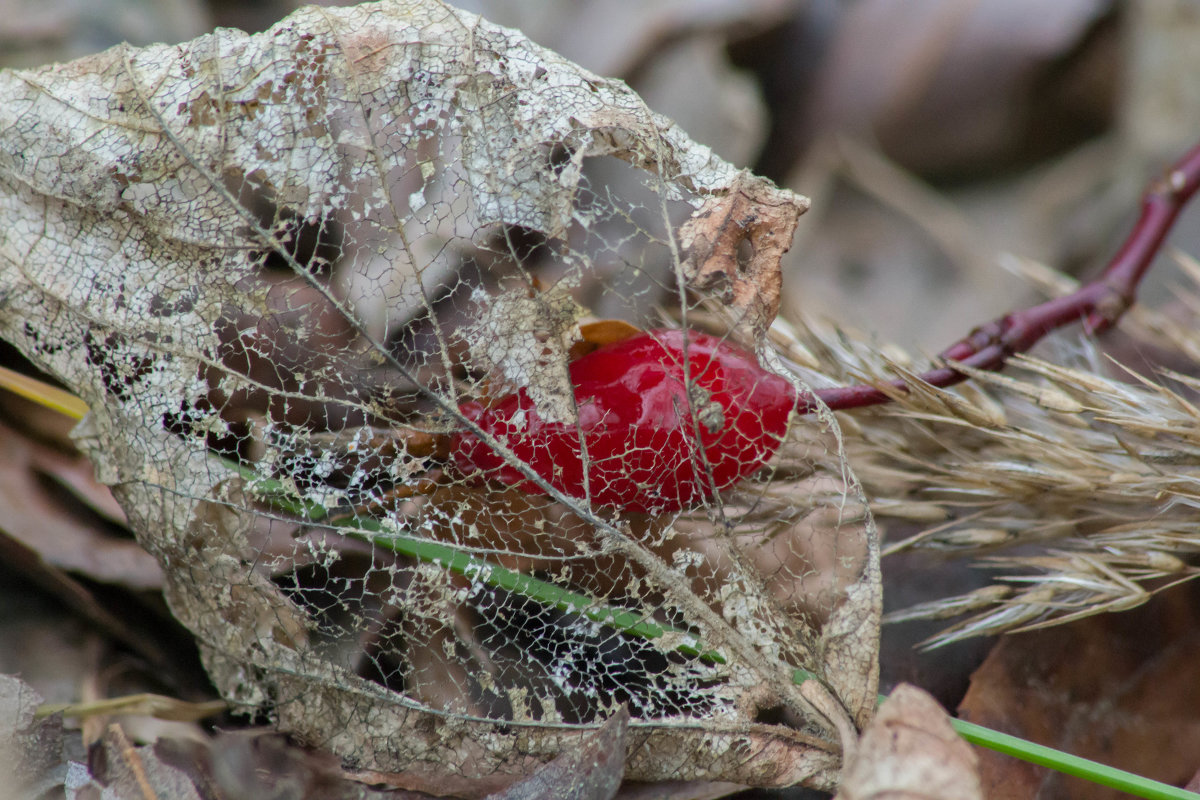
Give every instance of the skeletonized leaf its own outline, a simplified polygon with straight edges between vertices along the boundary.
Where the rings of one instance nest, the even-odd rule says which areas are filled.
[[[578,742],[581,731],[624,705],[630,709],[627,776],[637,779],[717,779],[764,785],[833,783],[841,748],[874,705],[879,594],[875,530],[831,415],[793,420],[782,442],[772,439],[732,480],[716,481],[711,454],[757,427],[730,433],[708,363],[668,364],[662,416],[620,424],[677,427],[645,450],[703,484],[687,507],[640,514],[561,477],[572,465],[599,475],[634,447],[522,462],[510,434],[471,428],[467,400],[485,408],[517,393],[531,402],[510,423],[615,424],[580,393],[569,355],[589,305],[620,306],[636,328],[661,326],[664,315],[757,343],[763,364],[778,364],[761,337],[778,301],[778,262],[805,201],[716,159],[619,83],[593,76],[515,33],[438,3],[413,0],[342,9],[305,8],[259,36],[224,30],[177,47],[120,48],[66,65],[0,74],[0,207],[0,334],[77,392],[93,410],[75,434],[117,496],[141,542],[163,567],[171,609],[194,632],[213,681],[231,703],[263,711],[301,740],[330,748],[357,770],[402,773],[407,784],[477,795],[504,786]],[[510,479],[474,471],[461,442],[474,435],[498,457]],[[636,490],[654,498],[666,471],[646,476]]]

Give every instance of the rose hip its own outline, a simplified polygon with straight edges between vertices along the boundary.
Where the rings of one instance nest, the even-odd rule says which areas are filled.
[[[651,330],[592,351],[568,365],[578,411],[578,425],[543,420],[524,389],[486,402],[468,401],[459,406],[462,413],[510,449],[515,457],[564,494],[600,505],[642,512],[669,512],[698,504],[757,469],[773,454],[786,432],[788,418],[798,399],[790,382],[761,368],[752,355],[716,337],[692,331]],[[459,471],[534,493],[543,490],[472,433],[455,434],[450,451]]]

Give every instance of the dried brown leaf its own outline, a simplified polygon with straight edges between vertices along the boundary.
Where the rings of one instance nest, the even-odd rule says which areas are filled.
[[[608,720],[593,734],[581,741],[577,747],[565,752],[530,776],[500,792],[489,796],[489,800],[610,800],[619,788],[625,768],[625,743],[629,720],[628,710],[622,708]]]
[[[858,749],[846,766],[837,798],[843,800],[980,800],[984,797],[978,773],[977,758],[968,744],[956,734],[946,713],[930,695],[914,686],[902,684],[894,689],[864,733]]]
[[[11,797],[24,797],[39,796],[61,785],[64,756],[62,717],[36,719],[36,712],[43,698],[21,679],[9,675],[0,675],[0,769],[5,777],[4,792],[11,792]]]
[[[809,207],[806,199],[777,198],[771,189],[756,181],[742,181],[731,187],[728,194],[712,198],[679,231],[680,244],[685,256],[682,272],[690,285],[701,290],[721,289],[723,301],[741,315],[735,319],[758,336],[763,335],[778,313],[782,283],[781,260],[790,247],[799,216]]]
[[[117,800],[203,800],[203,796],[186,773],[162,761],[150,746],[135,747],[120,726],[115,724],[109,726],[102,741],[97,746],[103,754],[96,760],[100,765],[93,786]],[[74,787],[77,796],[82,787]]]
[[[1174,785],[1182,785],[1192,776],[1200,731],[1195,711],[1200,705],[1193,667],[1200,656],[1200,638],[1195,633],[1195,587],[1157,599],[1132,612],[1088,618],[1056,629],[1001,638],[972,678],[970,687],[959,708],[960,716],[985,726]],[[980,770],[989,797],[1020,798],[1047,796],[1066,798],[1119,798],[1125,794],[988,751],[980,751]]]
[[[0,558],[6,566],[31,584],[40,588],[98,630],[125,644],[156,667],[163,668],[172,662],[170,655],[157,638],[122,619],[99,602],[92,591],[64,571],[47,563],[30,547],[0,531]]]
[[[50,565],[79,574],[100,582],[120,585],[133,589],[158,589],[162,583],[162,570],[152,556],[133,540],[120,538],[105,530],[103,524],[74,509],[48,489],[40,476],[52,475],[80,488],[81,492],[95,496],[101,508],[108,512],[114,504],[107,489],[96,485],[90,476],[91,468],[83,457],[67,455],[24,438],[11,428],[0,424],[0,508],[5,509],[0,525],[8,535],[34,550]],[[123,516],[118,507],[114,512]]]

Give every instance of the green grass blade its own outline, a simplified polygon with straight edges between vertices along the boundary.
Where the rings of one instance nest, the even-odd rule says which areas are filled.
[[[479,580],[490,586],[506,590],[564,612],[576,614],[624,633],[651,640],[670,635],[686,639],[674,648],[679,653],[714,663],[727,663],[719,652],[701,649],[701,643],[694,634],[659,623],[628,609],[603,605],[588,596],[469,554],[451,545],[410,535],[387,532],[378,519],[351,517],[343,520],[331,520],[325,524],[338,529],[345,534],[417,560],[434,564],[473,580]]]
[[[727,663],[718,651],[704,649],[702,642],[689,633],[653,621],[631,610],[601,605],[592,598],[477,557],[445,543],[387,531],[378,519],[357,516],[332,520],[327,509],[314,502],[297,499],[284,482],[258,475],[254,470],[222,459],[222,463],[246,479],[248,491],[264,499],[279,511],[298,517],[301,521],[322,524],[350,536],[417,560],[435,564],[455,573],[519,595],[567,613],[574,613],[627,634],[651,640],[670,635],[691,639],[675,647],[678,652],[714,663]],[[958,719],[950,721],[964,741],[1148,800],[1200,800],[1198,794]],[[797,685],[815,677],[811,672],[796,667],[792,679]]]
[[[343,534],[417,560],[441,566],[449,571],[519,595],[564,612],[578,614],[589,620],[644,639],[655,640],[669,635],[683,640],[674,649],[681,654],[720,664],[727,661],[718,651],[703,649],[694,634],[655,621],[628,609],[603,605],[588,596],[474,556],[452,545],[424,538],[388,531],[379,519],[361,516],[331,517],[328,510],[316,502],[297,499],[283,481],[258,475],[253,469],[222,459],[222,463],[247,480],[247,491],[268,503],[276,510],[297,517],[302,521],[337,529]]]
[[[959,719],[951,719],[954,729],[970,743],[1066,774],[1150,800],[1200,800],[1200,794],[1143,777],[1093,761],[1066,753]]]

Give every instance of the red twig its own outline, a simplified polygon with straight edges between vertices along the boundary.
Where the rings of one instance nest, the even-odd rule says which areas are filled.
[[[1123,245],[1099,277],[1070,294],[1002,317],[976,329],[940,354],[940,358],[984,370],[1000,370],[1012,355],[1026,351],[1052,331],[1080,320],[1088,333],[1100,333],[1114,325],[1135,300],[1138,285],[1155,257],[1180,211],[1200,187],[1200,145],[1189,152],[1161,177],[1150,184],[1143,198],[1141,214]],[[815,391],[815,396],[833,410],[855,408],[889,402],[889,396],[875,386],[857,385]],[[919,378],[935,387],[948,387],[968,377],[949,365],[924,372]],[[800,402],[800,412],[812,411],[816,405],[813,397]],[[899,390],[907,389],[904,380],[896,380],[891,384]]]

